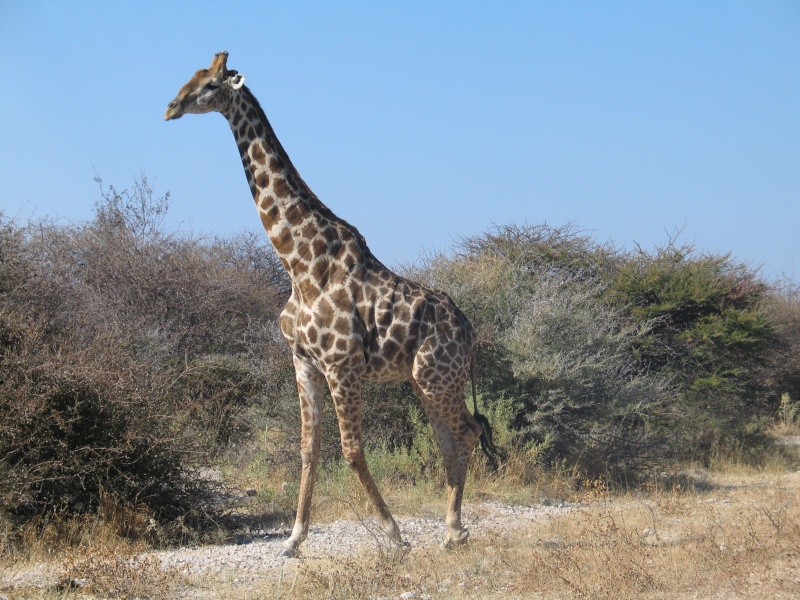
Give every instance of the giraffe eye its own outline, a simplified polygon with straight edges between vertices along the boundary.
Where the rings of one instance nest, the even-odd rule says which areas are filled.
[[[207,83],[205,87],[207,91],[213,91],[217,89],[218,89],[219,85],[215,83]]]

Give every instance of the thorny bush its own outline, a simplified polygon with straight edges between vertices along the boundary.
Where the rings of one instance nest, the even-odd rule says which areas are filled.
[[[289,289],[281,266],[265,239],[246,234],[227,239],[207,239],[163,232],[168,195],[157,199],[144,175],[131,190],[120,191],[100,185],[101,198],[93,221],[79,226],[35,222],[22,226],[3,219],[0,229],[0,514],[23,520],[50,513],[65,515],[95,511],[104,495],[111,494],[121,502],[146,508],[157,521],[166,523],[199,521],[208,507],[197,471],[215,454],[249,436],[251,417],[271,418],[286,399],[285,383],[290,362],[275,321]]]
[[[169,195],[157,197],[143,175],[130,189],[119,191],[98,181],[100,193],[93,220],[79,225],[59,225],[43,221],[21,225],[0,216],[0,515],[19,520],[93,512],[110,496],[182,531],[211,509],[198,472],[222,454],[252,447],[258,431],[274,431],[269,461],[297,466],[299,416],[291,359],[276,322],[291,288],[285,272],[263,234],[246,233],[221,240],[165,231]],[[585,477],[632,481],[665,459],[703,458],[726,440],[757,445],[783,394],[798,400],[798,293],[790,282],[776,292],[731,257],[700,254],[674,240],[652,252],[623,252],[567,227],[509,225],[464,240],[453,254],[436,254],[404,269],[403,274],[449,293],[473,322],[478,338],[479,401],[507,442],[531,448],[546,464],[574,469]],[[410,387],[366,384],[363,392],[366,445],[412,455],[427,425]],[[323,457],[339,457],[336,419],[328,401],[323,420]]]

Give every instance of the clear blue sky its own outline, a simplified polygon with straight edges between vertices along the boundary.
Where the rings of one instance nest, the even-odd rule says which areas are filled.
[[[483,232],[494,223],[568,223],[626,248],[664,243],[677,228],[702,251],[727,252],[762,269],[764,276],[800,276],[800,0],[620,2],[490,1],[205,2],[0,0],[0,53],[5,80],[0,97],[0,208],[9,218],[49,217],[78,222],[90,218],[98,195],[94,176],[123,189],[143,172],[155,183],[157,193],[171,192],[170,227],[221,235],[260,227],[230,130],[221,115],[190,115],[176,122],[163,122],[164,107],[196,69],[207,67],[215,51],[229,50],[229,67],[244,73],[300,173],[326,205],[362,230],[375,254],[389,265],[416,259],[424,251],[448,249],[459,237]]]

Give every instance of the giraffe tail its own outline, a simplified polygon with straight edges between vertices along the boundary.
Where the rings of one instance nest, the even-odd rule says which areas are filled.
[[[500,462],[504,462],[507,458],[507,454],[497,447],[493,441],[493,437],[492,428],[487,417],[479,412],[477,404],[476,379],[476,353],[473,352],[470,371],[471,386],[474,410],[473,416],[480,426],[482,430],[479,439],[481,448],[493,470],[497,470]]]

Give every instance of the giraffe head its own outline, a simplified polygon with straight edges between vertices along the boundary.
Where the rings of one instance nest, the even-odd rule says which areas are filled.
[[[209,68],[198,70],[194,75],[180,90],[174,100],[170,102],[165,113],[165,120],[177,119],[188,113],[200,114],[215,111],[221,112],[229,103],[232,91],[240,89],[244,84],[245,77],[236,71],[227,69],[226,64],[228,52],[219,52],[214,57]]]

